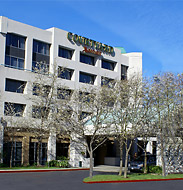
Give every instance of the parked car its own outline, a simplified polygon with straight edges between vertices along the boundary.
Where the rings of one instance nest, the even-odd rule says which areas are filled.
[[[144,155],[142,155],[136,159],[135,160],[130,162],[129,167],[131,171],[142,171],[144,166]],[[147,155],[147,166],[152,165],[156,165],[156,156],[154,155]]]

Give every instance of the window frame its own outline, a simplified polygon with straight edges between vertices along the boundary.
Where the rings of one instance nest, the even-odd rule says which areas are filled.
[[[24,59],[9,55],[5,55],[5,67],[16,68],[14,69],[24,70],[25,64],[25,60]],[[23,67],[20,67],[18,66],[19,64],[18,60],[23,60],[23,64],[24,62]],[[12,59],[16,59],[17,61],[16,62],[16,66],[13,66],[12,63]],[[9,63],[11,64],[7,64],[7,57],[9,57]]]
[[[70,100],[73,92],[71,89],[59,88],[58,86],[57,91],[57,99],[66,100]],[[59,91],[62,91],[64,93],[59,93]],[[65,92],[65,96],[64,94]]]
[[[73,54],[74,54],[74,50],[68,48],[62,47],[64,46],[59,46],[58,51],[58,57],[61,57],[67,59],[72,60]],[[65,55],[65,53],[68,53],[68,51],[70,55],[68,56]],[[61,50],[63,50],[62,55],[61,54]]]
[[[96,77],[97,76],[89,73],[81,72],[80,70],[79,75],[79,82],[83,83],[88,84],[94,85]],[[90,82],[82,81],[81,80],[81,75],[89,76],[89,77],[93,78],[92,83],[90,79]]]
[[[101,66],[101,68],[109,70],[114,71],[116,66],[116,62],[111,61],[104,59],[102,59]],[[108,67],[104,64],[109,64],[109,67]],[[110,69],[111,66],[112,69]]]
[[[110,78],[104,77],[102,75],[101,80],[101,86],[106,86],[110,88],[113,88],[115,84],[114,81],[115,80]]]
[[[23,94],[25,89],[26,83],[28,82],[24,81],[21,81],[19,80],[6,78],[5,83],[5,91],[10,92],[19,93]],[[9,82],[16,82],[23,83],[16,89],[18,90],[12,90],[10,87],[9,85],[9,87],[7,86]],[[17,84],[12,86],[17,86],[15,85],[19,86]]]
[[[33,47],[32,52],[38,54],[40,54],[46,56],[50,56],[50,47],[51,45],[49,43],[45,42],[35,39],[33,39]],[[43,52],[40,52],[39,49],[40,47]],[[42,49],[41,47],[42,45]],[[34,44],[35,43],[37,44]]]
[[[128,67],[129,68],[128,66],[121,64],[121,80],[127,80]],[[125,69],[125,70],[124,70]],[[124,72],[123,72],[124,71]]]
[[[85,54],[81,52],[80,53],[80,63],[83,63],[88,65],[95,66],[95,57]],[[91,58],[92,62],[93,63],[89,63],[89,59],[87,62],[87,60],[81,60],[81,56],[83,56],[84,59],[86,59]]]
[[[6,46],[12,47],[20,49],[25,50],[26,37],[16,34],[12,33],[7,33],[6,36]],[[17,37],[17,46],[13,45],[13,42],[12,37]],[[22,48],[21,45],[21,39],[24,39],[24,45]]]
[[[26,106],[26,104],[21,104],[9,102],[4,102],[4,115],[7,116],[22,117],[23,117],[25,108]],[[15,109],[19,108],[14,106],[22,106],[22,110],[17,112],[17,110]],[[9,113],[6,112],[7,108],[11,110],[9,111],[7,112]],[[8,108],[9,107],[11,108]]]
[[[58,78],[59,78],[67,80],[72,80],[72,75],[73,77],[74,70],[67,68],[66,68],[59,66],[58,69]],[[66,73],[66,75],[63,74]],[[67,77],[68,76],[70,77]]]

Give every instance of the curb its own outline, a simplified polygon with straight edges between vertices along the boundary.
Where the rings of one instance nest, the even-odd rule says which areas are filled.
[[[78,168],[74,169],[75,168],[71,169],[39,169],[41,170],[34,169],[30,170],[28,169],[22,170],[24,169],[20,170],[0,170],[0,173],[23,173],[38,172],[48,172],[63,171],[76,171],[89,170],[89,168],[80,168],[82,169]]]
[[[121,183],[136,182],[143,182],[158,181],[164,181],[179,180],[183,180],[183,178],[172,178],[170,179],[153,179],[139,180],[125,180],[121,181],[123,180],[119,181],[98,181],[84,182],[83,180],[83,183],[93,184],[94,183]]]

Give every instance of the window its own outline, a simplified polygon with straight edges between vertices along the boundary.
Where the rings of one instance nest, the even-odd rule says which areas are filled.
[[[127,74],[128,66],[121,65],[121,80],[126,80],[127,78]]]
[[[101,86],[106,86],[110,88],[113,88],[115,84],[114,79],[107,78],[105,77],[101,77]]]
[[[49,70],[50,54],[50,45],[46,43],[34,40],[33,43],[33,49],[32,66],[32,71],[37,72],[43,73],[43,74],[48,72]]]
[[[23,115],[24,110],[26,105],[22,104],[11,103],[9,102],[5,102],[4,109],[4,114],[7,116],[11,116],[22,117]]]
[[[38,106],[32,106],[32,118],[40,119],[43,118],[45,119],[48,118],[49,112],[49,108],[43,107],[42,108]]]
[[[61,57],[68,59],[72,59],[73,51],[73,50],[66,49],[62,47],[59,47],[59,51],[58,56]]]
[[[33,61],[32,64],[32,71],[44,74],[45,72],[46,74],[49,70],[49,63],[48,65],[45,61],[43,62],[37,62]]]
[[[33,90],[33,95],[45,97],[49,97],[48,96],[50,92],[51,87],[47,85],[33,84],[33,88],[32,92]]]
[[[5,90],[6,91],[19,93],[23,93],[24,91],[24,87],[25,89],[26,82],[22,81],[15,80],[11,79],[6,79]]]
[[[36,142],[30,142],[29,155],[29,164],[32,165],[36,163],[37,161],[37,155],[38,143]],[[45,165],[47,160],[47,143],[41,143],[40,149],[40,153],[39,158],[40,160],[40,164]]]
[[[73,74],[73,70],[66,68],[58,67],[58,77],[64,79],[71,80]]]
[[[84,119],[91,115],[91,113],[85,112],[82,111],[79,117],[80,120]]]
[[[93,57],[80,53],[80,62],[85,63],[91,65],[95,66],[93,65],[95,65],[94,61],[94,57]]]
[[[12,157],[12,166],[21,166],[22,160],[22,142],[18,142],[14,141],[16,142],[11,143],[13,142],[8,142],[4,143],[3,148],[3,163],[8,166],[10,165],[10,160]],[[12,152],[12,156],[11,154]]]
[[[22,59],[10,56],[6,55],[5,58],[5,66],[6,66],[18,69],[24,69],[24,59]]]
[[[6,36],[6,46],[11,46],[21,49],[25,50],[25,37],[22,37],[18,35],[8,33]]]
[[[116,63],[104,60],[102,60],[102,68],[114,71],[115,65]]]
[[[97,76],[86,73],[80,72],[79,82],[91,84],[93,85],[96,77]]]
[[[44,55],[48,55],[49,57],[50,53],[50,45],[46,43],[40,41],[34,40],[33,43],[33,52],[36,53],[43,54]]]
[[[72,94],[72,90],[68,89],[65,89],[59,88],[57,90],[57,98],[60,99],[70,100]]]
[[[64,157],[68,157],[69,147],[70,144],[68,143],[56,143],[56,155],[58,160],[60,156],[61,157],[64,156]]]
[[[93,94],[86,92],[79,92],[79,101],[82,102],[87,102],[90,103],[88,102],[93,102],[94,98],[94,94]]]
[[[6,47],[5,66],[14,68],[19,69],[24,69],[25,50],[25,38],[14,34],[9,34],[9,32],[6,36]]]

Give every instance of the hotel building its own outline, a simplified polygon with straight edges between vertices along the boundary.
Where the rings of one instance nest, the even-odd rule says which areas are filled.
[[[103,79],[108,80],[113,79],[122,80],[128,78],[131,74],[138,73],[142,73],[142,53],[126,53],[124,48],[116,48],[111,45],[102,44],[99,39],[95,40],[85,37],[53,27],[45,30],[12,20],[2,16],[0,18],[0,82],[0,118],[10,117],[5,111],[10,103],[19,114],[15,115],[15,119],[22,119],[25,117],[29,117],[28,113],[30,113],[33,108],[31,100],[27,98],[29,92],[28,89],[32,89],[32,83],[36,75],[37,63],[41,63],[41,68],[52,73],[54,64],[55,62],[57,67],[64,70],[57,80],[58,86],[66,86],[71,90],[96,86],[101,86]],[[88,164],[87,159],[83,158],[75,152],[70,139],[63,140],[56,137],[56,135],[50,135],[43,140],[42,147],[42,156],[40,159],[44,162],[48,160],[56,159],[57,156],[66,156],[70,157],[70,162],[72,166],[79,166],[79,160],[83,162],[82,166],[87,168]],[[20,133],[16,132],[14,147],[13,164],[17,164],[21,165],[32,164],[36,161],[35,151],[37,142],[32,133],[22,132]],[[8,134],[4,132],[5,125],[2,118],[0,124],[0,146],[1,158],[3,161],[3,149],[8,155]],[[9,159],[7,154],[6,156],[7,160]],[[20,86],[24,86],[23,90]]]

